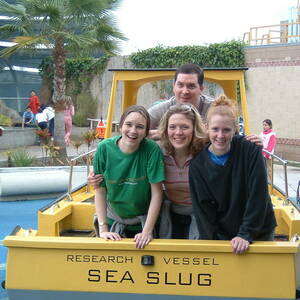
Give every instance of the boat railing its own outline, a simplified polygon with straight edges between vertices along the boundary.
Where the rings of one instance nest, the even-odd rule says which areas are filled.
[[[89,151],[78,156],[72,159],[71,158],[70,165],[69,181],[68,188],[68,196],[71,201],[72,199],[71,193],[72,191],[72,183],[74,166],[76,165],[77,161],[81,160],[85,158],[86,158],[87,175],[87,177],[90,171],[90,167],[92,159],[93,154],[95,153],[96,149],[92,149],[94,150]],[[90,191],[90,187],[91,186],[87,185],[87,190],[85,191],[89,192]]]
[[[263,148],[263,152],[271,156],[271,175],[270,182],[272,190],[273,190],[274,186],[274,161],[279,162],[279,164],[283,166],[284,178],[284,194],[287,200],[289,196],[288,187],[288,183],[287,170],[287,166],[288,162],[273,153],[270,152],[264,149]]]
[[[284,194],[287,200],[289,196],[288,187],[287,166],[288,162],[285,160],[276,155],[275,154],[263,149],[264,150],[262,151],[271,156],[271,175],[270,182],[272,190],[274,187],[274,163],[275,161],[279,163],[279,164],[283,166],[284,178]],[[68,186],[68,195],[71,201],[72,199],[71,195],[72,189],[72,183],[74,166],[75,166],[77,161],[86,158],[87,173],[87,177],[90,171],[90,167],[92,159],[93,154],[95,153],[96,149],[87,152],[79,155],[71,160],[70,163],[69,183]],[[90,191],[90,187],[91,186],[87,185],[87,190],[85,191],[89,192]]]

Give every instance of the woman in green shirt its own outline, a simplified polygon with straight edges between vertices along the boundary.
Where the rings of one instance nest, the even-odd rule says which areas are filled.
[[[161,182],[165,179],[163,157],[158,145],[153,141],[146,138],[148,134],[150,121],[149,115],[145,108],[141,106],[134,105],[128,108],[121,117],[120,124],[120,131],[121,135],[106,139],[99,144],[94,160],[94,174],[103,174],[103,180],[95,192],[95,200],[96,210],[99,232],[99,236],[108,240],[119,240],[123,237],[127,237],[134,238],[137,248],[142,248],[150,242],[153,238],[153,229],[160,210],[162,198],[162,187]]]

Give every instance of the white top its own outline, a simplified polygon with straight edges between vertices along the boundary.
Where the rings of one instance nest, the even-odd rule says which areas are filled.
[[[47,116],[44,110],[43,112],[39,113],[36,114],[36,119],[38,123],[45,122],[47,122],[48,121]]]
[[[48,121],[55,117],[55,112],[53,108],[49,106],[48,106],[42,111],[45,112],[47,117]]]

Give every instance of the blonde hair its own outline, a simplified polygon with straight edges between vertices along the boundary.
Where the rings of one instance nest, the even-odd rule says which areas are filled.
[[[237,108],[236,101],[230,99],[225,95],[223,94],[218,97],[210,106],[207,113],[207,125],[208,125],[211,118],[214,115],[228,116],[232,121],[234,125],[236,133],[237,131],[238,133],[238,112]]]
[[[65,102],[66,108],[68,108],[73,105],[72,98],[69,96],[65,96]]]
[[[201,151],[204,147],[208,140],[205,132],[203,123],[200,115],[197,110],[193,105],[189,104],[177,104],[170,107],[168,111],[164,114],[160,122],[158,129],[160,133],[160,139],[162,147],[166,150],[166,152],[173,155],[175,150],[169,140],[168,133],[168,125],[170,117],[175,114],[180,114],[184,115],[187,119],[191,120],[193,125],[193,137],[189,149],[190,154],[194,156]]]

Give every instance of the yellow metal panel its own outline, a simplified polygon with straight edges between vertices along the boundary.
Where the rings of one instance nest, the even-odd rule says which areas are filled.
[[[112,130],[113,113],[115,108],[115,101],[117,84],[119,81],[123,81],[124,86],[122,102],[122,113],[130,105],[136,104],[137,100],[137,95],[139,87],[146,83],[161,80],[171,79],[174,78],[175,70],[161,70],[157,71],[149,70],[114,70],[111,94],[108,110],[107,119],[107,127],[105,137],[106,138],[111,136]],[[208,70],[204,70],[204,76],[206,80],[216,82],[222,86],[227,96],[232,99],[236,99],[236,81],[240,82],[241,89],[242,107],[245,112],[243,110],[243,116],[247,133],[248,131],[248,117],[246,107],[246,95],[244,85],[244,70],[233,70],[229,69],[225,70]]]
[[[134,244],[132,239],[123,239],[117,242],[112,242],[101,239],[92,238],[72,237],[34,236],[25,237],[15,236],[7,236],[3,242],[6,247],[28,247],[33,248],[37,247],[42,248],[62,248],[66,247],[69,249],[106,249],[108,248],[114,250],[130,250],[141,251],[134,248]],[[229,241],[190,240],[160,239],[156,239],[146,246],[146,250],[153,251],[177,251],[192,252],[196,251],[215,252],[225,252],[230,253],[233,251]],[[299,242],[254,242],[247,253],[297,253],[299,246]]]
[[[241,104],[243,117],[245,132],[245,133],[247,136],[250,132],[249,123],[248,112],[246,96],[246,92],[245,85],[244,76],[241,76],[240,81],[240,86]]]
[[[130,293],[180,295],[223,297],[293,298],[296,286],[295,272],[295,252],[299,244],[287,243],[281,243],[270,248],[282,250],[275,253],[267,253],[261,252],[259,247],[252,245],[249,253],[242,255],[234,255],[231,251],[229,242],[190,241],[186,242],[170,241],[156,241],[142,250],[134,248],[133,240],[126,240],[119,242],[107,242],[97,239],[65,239],[65,243],[49,244],[50,248],[42,247],[36,242],[34,247],[19,247],[12,246],[13,241],[17,245],[17,239],[10,238],[5,240],[5,245],[9,247],[6,284],[8,289],[37,289],[76,291],[92,291]],[[140,259],[144,255],[154,255],[154,266],[143,266]],[[267,249],[271,243],[262,243],[262,249]],[[48,242],[59,238],[47,238]],[[77,240],[78,245],[72,242]],[[35,243],[32,238],[30,243]]]
[[[111,91],[110,99],[108,109],[107,118],[107,125],[105,133],[105,138],[107,138],[111,136],[112,128],[113,114],[115,106],[115,101],[117,85],[117,78],[116,80],[117,74],[115,73],[114,72],[113,77]]]
[[[72,205],[72,227],[68,229],[86,230],[90,230],[94,229],[93,220],[93,216],[95,213],[95,207],[93,204],[87,203],[77,203]]]
[[[60,207],[55,207],[49,209],[45,212],[43,212],[43,213],[39,211],[38,216],[38,229],[39,227],[38,234],[40,236],[58,236],[59,234],[59,228],[58,223],[62,220],[70,215],[71,215],[72,210],[71,206],[71,202],[67,203],[63,202]]]
[[[127,107],[137,104],[137,96],[139,84],[138,86],[137,82],[128,81],[124,81],[123,93],[122,110],[122,114],[126,109]]]

